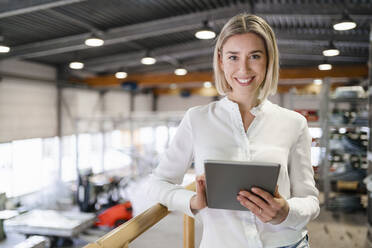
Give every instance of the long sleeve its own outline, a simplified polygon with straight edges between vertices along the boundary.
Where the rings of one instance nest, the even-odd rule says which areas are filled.
[[[319,208],[318,193],[319,193],[315,186],[313,169],[311,165],[311,139],[307,125],[306,120],[303,118],[301,133],[297,141],[291,149],[289,161],[289,174],[290,180],[291,198],[287,200],[290,209],[286,220],[282,223],[280,225],[299,230],[305,227],[308,222],[318,216],[320,210]]]
[[[193,155],[193,138],[190,120],[190,110],[186,112],[186,113],[178,128],[177,132],[170,145],[162,157],[158,166],[154,171],[150,178],[148,193],[149,198],[153,199],[166,206],[167,206],[170,211],[177,210],[182,212],[192,217],[194,216],[190,208],[190,200],[194,194],[196,193],[185,189],[181,185],[184,175],[192,163]]]

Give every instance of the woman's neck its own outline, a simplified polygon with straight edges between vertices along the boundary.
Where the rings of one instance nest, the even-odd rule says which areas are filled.
[[[250,112],[251,109],[255,107],[259,104],[259,100],[255,96],[241,95],[233,94],[231,93],[227,95],[230,100],[238,104],[240,112],[247,113],[245,112]]]

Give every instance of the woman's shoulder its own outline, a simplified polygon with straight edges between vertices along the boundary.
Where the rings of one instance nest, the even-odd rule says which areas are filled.
[[[294,123],[299,124],[303,125],[307,123],[307,121],[305,117],[301,114],[293,110],[288,109],[280,106],[276,104],[272,103],[273,109],[276,113],[276,117],[278,117],[283,120],[287,120],[291,122],[296,122]]]
[[[217,106],[218,101],[214,101],[212,102],[204,105],[200,105],[192,107],[187,110],[187,114],[193,116],[203,116],[207,113],[215,110]]]

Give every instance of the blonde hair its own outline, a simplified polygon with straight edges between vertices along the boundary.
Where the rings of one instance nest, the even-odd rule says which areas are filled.
[[[217,90],[220,95],[225,95],[232,90],[226,80],[223,72],[220,67],[219,58],[223,46],[229,37],[238,34],[252,33],[256,34],[262,38],[265,44],[267,59],[267,64],[266,73],[264,81],[261,85],[257,97],[260,102],[266,99],[269,95],[273,95],[276,93],[279,74],[279,55],[275,35],[268,23],[260,17],[249,14],[240,14],[231,18],[223,27],[217,39],[214,51],[213,65],[215,82]]]

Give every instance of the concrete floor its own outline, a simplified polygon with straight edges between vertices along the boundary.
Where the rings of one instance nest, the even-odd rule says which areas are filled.
[[[367,218],[365,213],[361,212],[350,214],[345,214],[341,213],[337,214],[321,209],[320,215],[316,220],[309,223],[308,227],[311,247],[316,248],[329,248],[333,247],[342,248],[366,248],[367,226]],[[129,248],[142,248],[146,247],[157,248],[167,248],[182,247],[183,237],[182,224],[183,226],[183,216],[179,213],[172,213],[165,218],[130,244]],[[90,229],[74,240],[74,245],[63,247],[74,248],[83,247],[86,243],[94,241],[106,233],[106,230]],[[8,235],[6,242],[0,242],[0,248],[9,248],[24,240],[24,236],[13,233]],[[201,223],[196,223],[196,248],[200,244],[202,228]]]
[[[330,212],[321,207],[321,211],[319,217],[308,224],[310,243],[311,247],[316,248],[330,248],[334,247],[341,248],[365,248],[369,246],[366,244],[367,230],[367,217],[365,211],[361,211],[351,214]],[[183,241],[183,215],[179,213],[171,213],[157,224],[139,237],[135,241],[131,243],[129,247],[134,248],[142,248],[146,247],[157,248],[168,248],[182,247]],[[144,199],[147,199],[143,192],[141,182],[130,186],[128,192],[128,197],[132,202],[136,215],[154,204]],[[107,230],[92,228],[73,239],[73,245],[67,245],[62,247],[67,248],[75,248],[82,247],[86,244],[94,241],[105,234]],[[8,237],[5,241],[0,241],[0,248],[9,248],[25,239],[25,236],[14,233],[8,233]],[[196,247],[198,247],[201,239],[202,227],[200,223],[196,222]]]
[[[316,220],[309,223],[308,227],[311,247],[318,248],[329,248],[333,247],[342,248],[366,248],[367,226],[367,219],[366,214],[362,212],[350,214],[336,214],[322,209],[320,215]],[[183,218],[181,214],[172,214],[164,219],[153,228],[148,231],[141,236],[130,245],[131,248],[135,248],[150,247],[154,248],[177,247],[182,247],[182,222]],[[200,242],[202,226],[198,223],[196,223],[196,248]]]

